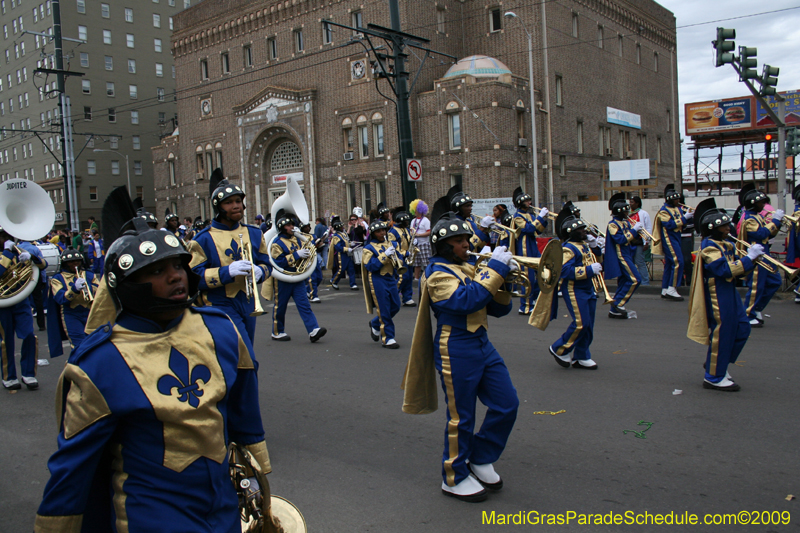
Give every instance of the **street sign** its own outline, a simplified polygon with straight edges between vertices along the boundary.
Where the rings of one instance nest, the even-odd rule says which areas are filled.
[[[407,165],[407,170],[408,180],[414,182],[420,182],[422,178],[422,167],[421,160],[417,159],[409,159]]]

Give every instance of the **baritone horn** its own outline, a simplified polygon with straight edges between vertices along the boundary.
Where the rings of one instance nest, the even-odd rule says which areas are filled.
[[[55,208],[49,195],[41,186],[30,180],[18,178],[8,180],[0,184],[0,227],[14,238],[26,241],[31,241],[41,238],[49,232],[55,220]],[[30,261],[22,263],[18,262],[9,267],[0,279],[0,308],[10,307],[25,300],[33,291],[39,279],[39,268]],[[15,251],[18,255],[22,251],[15,246]]]
[[[555,289],[560,278],[563,256],[560,241],[553,239],[547,245],[541,256],[537,258],[513,255],[511,260],[516,262],[519,268],[508,275],[506,283],[523,286],[523,290],[501,291],[502,292],[510,292],[512,296],[526,298],[531,294],[532,288],[530,281],[522,268],[535,270],[537,283],[541,292],[550,293]],[[479,254],[472,251],[468,254],[477,257],[476,268],[483,262],[491,259],[491,254]]]
[[[800,269],[796,269],[789,267],[771,256],[766,252],[755,261],[755,263],[771,273],[776,273],[778,269],[782,270],[787,276],[789,280],[792,280],[800,274]],[[731,239],[737,244],[747,249],[751,248],[751,244],[743,240],[737,238],[730,234],[729,237]]]
[[[251,268],[250,273],[245,275],[245,281],[247,300],[254,299],[254,309],[249,316],[259,316],[265,313],[261,304],[258,290],[255,272],[257,265],[253,262],[252,249],[251,243],[244,244],[243,240],[243,234],[239,233],[240,252],[243,259],[251,263]]]

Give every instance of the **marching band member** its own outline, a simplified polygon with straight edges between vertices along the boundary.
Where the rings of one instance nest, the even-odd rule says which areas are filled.
[[[257,284],[268,276],[268,251],[261,232],[258,228],[240,223],[243,217],[245,193],[242,189],[223,179],[221,169],[215,169],[210,180],[210,187],[214,217],[209,227],[198,233],[190,243],[189,250],[192,254],[191,268],[200,278],[200,289],[211,305],[220,309],[230,317],[251,348],[255,334],[256,318],[249,315],[254,309],[254,303],[247,300],[246,284],[250,282],[253,267]],[[249,258],[243,257],[240,242],[240,234],[242,243],[250,246],[253,264]],[[256,290],[255,298],[259,297]]]
[[[395,339],[395,331],[393,319],[400,307],[400,297],[398,289],[398,274],[395,261],[399,260],[398,250],[387,238],[387,223],[381,220],[375,220],[370,225],[370,241],[365,245],[362,260],[362,278],[368,315],[372,313],[373,308],[377,308],[377,316],[370,321],[370,333],[373,341],[381,340],[383,348],[398,349],[399,345]]]
[[[36,374],[38,351],[38,344],[33,327],[33,318],[29,300],[26,298],[14,305],[0,308],[0,367],[3,385],[6,389],[17,390],[22,387],[17,377],[15,357],[15,337],[22,339],[20,364],[21,368],[21,380],[29,390],[35,390],[39,386]],[[46,262],[41,258],[16,246],[12,236],[0,227],[0,240],[3,244],[4,249],[0,258],[0,277],[8,270],[28,260],[41,269],[46,269]]]
[[[765,255],[770,253],[770,241],[780,230],[784,211],[780,209],[773,212],[772,222],[766,222],[761,213],[767,202],[767,196],[762,192],[756,191],[754,183],[748,183],[741,190],[739,194],[739,200],[744,209],[742,217],[740,239],[751,244],[761,244],[764,248]],[[748,289],[745,299],[745,305],[750,325],[757,328],[763,327],[764,322],[762,312],[781,285],[781,275],[776,272],[770,272],[758,264],[748,276],[746,281]]]
[[[378,205],[376,209],[377,211],[378,219],[386,223],[387,227],[387,232],[394,224],[393,220],[391,210],[381,202]]]
[[[508,230],[503,229],[502,234],[498,236],[495,247],[502,246],[506,247],[507,250],[516,250],[516,238],[514,233]],[[501,214],[498,220],[499,223],[507,228],[514,229],[514,217],[507,210]]]
[[[684,299],[676,290],[681,284],[683,278],[684,260],[681,245],[681,237],[682,229],[688,225],[688,221],[694,216],[693,212],[684,213],[680,206],[681,196],[675,189],[673,184],[668,184],[665,190],[665,202],[656,215],[654,225],[654,235],[660,237],[660,242],[653,244],[653,254],[664,255],[665,259],[664,271],[662,279],[662,286],[661,297],[672,301],[683,301]]]
[[[165,216],[165,226],[161,231],[166,231],[172,234],[177,238],[183,240],[184,236],[184,230],[180,230],[179,220],[179,216],[175,213],[171,213],[169,209],[166,209]]]
[[[158,221],[157,217],[153,214],[147,211],[143,208],[138,208],[135,214],[139,217],[143,217],[146,221],[148,225],[151,229],[158,229]]]
[[[604,251],[606,241],[604,237],[598,234],[597,236],[593,235],[592,234],[587,222],[582,219],[580,208],[568,200],[563,206],[568,208],[571,215],[573,216],[585,225],[586,240],[590,248],[590,251],[594,254],[596,258],[601,259]]]
[[[87,296],[94,295],[99,285],[99,279],[91,271],[83,271],[83,258],[77,250],[69,248],[60,255],[60,262],[61,270],[50,281],[53,297],[60,308],[65,330],[67,334],[73,351],[77,349],[86,337],[85,330],[92,302]]]
[[[354,263],[352,257],[352,247],[347,233],[343,231],[344,225],[341,219],[338,215],[331,216],[331,224],[333,231],[330,239],[330,243],[327,268],[333,272],[330,284],[335,290],[339,289],[338,283],[347,273],[351,290],[358,290],[356,283],[356,276]]]
[[[632,226],[628,220],[629,205],[625,198],[624,193],[617,193],[610,198],[608,206],[613,218],[608,224],[603,269],[606,280],[617,278],[617,289],[609,313],[610,318],[628,319],[628,312],[624,306],[629,301],[641,282],[641,278],[635,265],[630,245],[644,225],[639,221]]]
[[[34,532],[71,531],[160,531],[166,529],[185,531],[241,531],[238,497],[229,474],[227,447],[232,440],[248,449],[267,473],[271,470],[260,414],[255,363],[251,352],[228,317],[215,307],[191,308],[197,296],[199,279],[188,267],[192,257],[173,234],[150,229],[140,217],[133,222],[134,230],[115,241],[108,253],[107,284],[119,312],[115,326],[107,324],[85,339],[80,348],[71,355],[60,380],[58,403],[59,428],[58,448],[47,464],[51,474],[35,519]],[[261,488],[269,498],[269,487]]]
[[[310,303],[320,303],[321,301],[318,295],[318,288],[323,279],[322,262],[322,249],[324,245],[324,238],[317,238],[313,236],[309,238],[314,238],[314,244],[317,251],[317,255],[316,260],[312,274],[307,280],[307,293]],[[306,224],[301,227],[301,232],[311,236],[311,231],[310,224]]]
[[[408,260],[412,254],[413,245],[411,233],[408,228],[411,221],[411,215],[401,207],[394,209],[392,216],[395,225],[388,231],[388,239],[396,247],[398,256],[401,260],[401,263],[409,267],[402,274],[398,273],[399,277],[398,288],[401,300],[403,306],[415,307],[416,304],[413,299],[413,275],[412,270],[413,266],[409,265]]]
[[[447,196],[449,203],[449,209],[457,215],[460,220],[467,222],[470,227],[472,234],[470,239],[471,251],[478,252],[491,243],[489,226],[496,221],[492,216],[486,216],[479,222],[476,217],[472,214],[473,202],[471,197],[462,192],[461,186],[455,185],[448,191]]]
[[[507,315],[512,309],[511,296],[505,292],[498,292],[510,270],[512,254],[503,247],[497,247],[492,253],[492,257],[477,270],[469,261],[470,242],[473,232],[469,225],[452,212],[443,215],[434,225],[431,238],[435,252],[421,280],[422,293],[413,342],[404,379],[405,390],[403,411],[410,414],[426,414],[437,410],[438,398],[435,381],[435,370],[439,374],[447,405],[447,420],[442,461],[442,492],[463,501],[478,502],[487,499],[487,490],[500,490],[504,483],[493,467],[500,458],[515,422],[519,401],[503,359],[489,340],[487,315],[498,317]],[[476,405],[478,398],[488,408],[480,430],[474,434]],[[431,308],[436,318],[436,332],[431,329],[430,316]]]
[[[696,229],[703,237],[700,250],[695,261],[689,308],[690,318],[687,336],[696,342],[709,346],[705,366],[703,388],[722,391],[738,391],[741,387],[734,382],[727,370],[728,366],[736,362],[750,334],[751,327],[741,299],[736,290],[736,280],[754,269],[756,259],[764,253],[764,247],[759,244],[752,245],[744,256],[738,257],[734,245],[727,238],[731,231],[731,219],[723,209],[717,209],[714,198],[710,198],[700,203],[695,210]]]
[[[564,333],[549,349],[558,364],[563,367],[568,368],[571,362],[573,368],[595,370],[599,367],[591,358],[590,347],[593,337],[597,299],[592,280],[595,276],[601,276],[602,266],[593,255],[587,239],[586,224],[572,213],[570,206],[565,206],[559,214],[555,222],[555,228],[563,247],[563,262],[561,272],[561,290],[567,308],[572,318],[572,322]]]
[[[286,309],[290,298],[295,302],[297,309],[306,328],[312,343],[316,342],[327,333],[326,328],[320,328],[310,305],[304,282],[288,282],[277,280],[278,289],[273,308],[273,324],[272,339],[278,341],[291,341],[290,337],[284,330]],[[303,246],[294,234],[294,219],[291,214],[285,213],[281,210],[277,213],[276,228],[279,232],[279,238],[275,239],[270,250],[270,254],[276,264],[284,270],[290,272],[296,272],[298,263],[311,256],[311,252]],[[315,264],[309,268],[316,268]]]
[[[513,191],[513,202],[517,210],[514,216],[515,228],[521,229],[521,234],[516,244],[516,255],[535,258],[541,256],[537,243],[536,236],[546,230],[548,209],[543,207],[536,217],[531,208],[532,198],[521,190],[521,186]],[[529,315],[532,311],[539,294],[539,289],[536,279],[536,271],[528,268],[526,274],[531,283],[531,294],[526,298],[521,298],[518,314],[523,315]]]
[[[790,225],[788,232],[788,242],[786,250],[787,254],[786,259],[786,263],[790,264],[794,263],[800,259],[800,222],[795,222]],[[793,189],[793,199],[795,203],[795,209],[793,215],[800,219],[800,184]],[[796,293],[794,302],[800,304],[800,294]]]

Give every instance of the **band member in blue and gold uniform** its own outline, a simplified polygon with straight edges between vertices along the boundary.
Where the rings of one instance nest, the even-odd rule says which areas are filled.
[[[411,221],[411,217],[409,213],[405,211],[403,207],[398,207],[393,210],[392,217],[395,223],[388,232],[388,240],[395,245],[400,262],[407,267],[399,276],[398,288],[400,295],[402,305],[412,307],[417,306],[413,299],[413,272],[412,274],[413,262],[408,262],[414,246],[412,242],[412,236],[408,228]]]
[[[47,464],[51,474],[35,520],[35,532],[122,531],[196,531],[241,532],[237,493],[230,478],[226,447],[233,441],[249,450],[266,473],[271,470],[259,408],[255,362],[251,352],[228,317],[213,307],[191,308],[198,291],[199,278],[188,267],[192,257],[173,234],[150,229],[142,218],[134,220],[134,230],[117,239],[108,251],[106,281],[119,312],[115,326],[106,325],[85,339],[78,350],[72,353],[60,379],[57,395],[59,422],[58,448]],[[260,487],[268,495],[269,487]]]
[[[349,281],[351,290],[357,290],[355,267],[352,257],[352,247],[347,233],[343,231],[344,225],[338,215],[333,215],[331,219],[331,225],[334,230],[330,238],[330,243],[327,268],[333,272],[331,280],[331,286],[337,291],[339,281],[347,274]]]
[[[513,193],[513,201],[517,210],[514,216],[514,227],[521,230],[521,234],[516,244],[516,255],[535,258],[541,256],[537,243],[536,236],[544,232],[547,225],[548,208],[542,208],[537,217],[531,207],[532,199],[518,187]],[[536,272],[532,269],[527,269],[526,275],[530,281],[532,290],[529,296],[520,300],[519,314],[526,315],[531,313],[539,294],[539,289],[536,279]]]
[[[364,249],[362,260],[362,278],[368,314],[372,314],[373,308],[377,308],[377,315],[369,322],[372,341],[381,340],[383,348],[396,349],[400,347],[395,338],[395,331],[393,319],[400,307],[400,297],[398,289],[398,265],[405,267],[396,247],[387,237],[387,223],[381,220],[375,220],[369,225],[370,238]]]
[[[94,295],[99,285],[99,279],[90,271],[83,271],[83,256],[74,248],[69,248],[60,255],[60,263],[61,271],[50,280],[51,288],[54,300],[60,307],[65,330],[69,338],[72,350],[76,350],[86,337],[85,330]]]
[[[521,230],[519,229],[514,229],[514,216],[509,212],[505,210],[500,216],[499,224],[503,226],[503,228],[499,228],[496,224],[493,228],[493,231],[497,231],[498,233],[497,241],[495,247],[505,246],[507,250],[516,250],[516,242]]]
[[[477,269],[468,260],[472,232],[468,225],[453,213],[445,213],[434,225],[431,238],[435,252],[421,280],[422,292],[412,346],[404,379],[405,390],[403,411],[410,414],[428,414],[438,408],[435,374],[438,370],[447,405],[447,419],[442,465],[442,490],[444,494],[468,502],[478,502],[487,499],[487,490],[500,490],[504,483],[494,468],[504,449],[516,419],[519,401],[507,368],[502,358],[489,340],[487,315],[498,317],[507,315],[512,309],[510,293],[498,292],[511,269],[512,254],[501,246],[495,248],[489,260]],[[474,434],[476,405],[478,399],[488,408],[480,430]],[[430,312],[432,308],[436,319],[436,330],[431,329]]]
[[[259,228],[239,223],[243,219],[245,193],[241,188],[223,179],[221,169],[215,169],[210,180],[210,190],[215,217],[209,227],[198,233],[190,243],[189,250],[192,254],[191,268],[200,278],[200,289],[210,304],[226,313],[236,325],[240,333],[252,348],[255,334],[256,319],[252,314],[256,302],[248,300],[246,286],[252,276],[251,271],[255,269],[256,282],[260,284],[268,275],[268,252]],[[242,243],[250,248],[252,257],[244,257],[241,249]]]
[[[630,208],[623,193],[617,193],[610,198],[608,206],[613,218],[608,225],[606,235],[606,244],[603,268],[605,279],[617,279],[617,289],[609,313],[610,318],[626,319],[630,315],[624,306],[629,301],[641,282],[641,277],[635,265],[630,244],[637,237],[638,231],[644,227],[641,222],[631,225],[627,216]]]
[[[767,196],[762,192],[755,190],[754,184],[748,183],[741,190],[739,194],[739,201],[744,210],[742,216],[739,239],[751,244],[761,244],[764,248],[765,255],[770,253],[770,239],[776,236],[780,229],[784,211],[780,209],[774,211],[771,222],[766,222],[761,213],[767,202]],[[748,289],[745,299],[745,306],[751,326],[758,328],[763,327],[764,323],[762,312],[781,285],[781,275],[776,272],[770,272],[759,264],[748,276],[746,281]],[[743,247],[739,246],[740,253],[745,254]]]
[[[15,336],[22,340],[20,365],[21,369],[21,379],[28,389],[33,390],[38,389],[38,381],[36,377],[38,350],[38,341],[34,332],[32,311],[28,297],[15,304],[7,307],[0,307],[0,367],[3,385],[7,389],[16,390],[21,388],[20,381],[17,376],[15,357]],[[0,276],[4,275],[8,270],[22,268],[23,263],[30,262],[41,269],[46,268],[46,261],[14,244],[13,237],[0,227],[0,241],[3,245],[4,250],[0,256]]]
[[[793,215],[799,221],[790,223],[788,231],[788,239],[786,261],[787,264],[793,264],[800,259],[800,184],[793,189],[793,199],[795,203],[795,209]],[[794,302],[800,304],[800,293],[796,293]]]
[[[658,212],[655,217],[653,234],[661,240],[653,244],[653,254],[664,255],[665,259],[661,297],[672,301],[683,301],[684,299],[675,289],[680,286],[683,279],[684,261],[681,245],[681,234],[684,227],[688,225],[689,221],[695,214],[690,211],[685,213],[680,206],[681,194],[674,189],[674,185],[668,184],[665,190],[665,202]]]
[[[456,214],[459,219],[468,223],[471,232],[470,243],[471,251],[476,252],[480,252],[484,247],[489,245],[491,241],[489,227],[495,222],[493,216],[486,216],[479,221],[472,213],[473,203],[471,197],[462,192],[461,186],[458,185],[451,187],[447,194],[447,199],[449,203],[449,209]]]
[[[754,268],[756,261],[764,252],[763,245],[753,244],[744,256],[738,256],[734,244],[727,238],[731,231],[731,219],[723,209],[717,209],[715,201],[712,197],[700,203],[695,210],[696,228],[703,238],[694,266],[689,310],[690,314],[688,337],[696,342],[709,346],[705,366],[703,388],[722,391],[738,391],[741,387],[734,382],[727,370],[729,366],[735,363],[749,336],[751,329],[742,301],[736,290],[736,281]]]
[[[571,206],[565,206],[559,214],[555,222],[555,228],[563,247],[563,262],[561,272],[561,290],[568,310],[572,318],[572,322],[564,333],[549,349],[558,364],[567,369],[571,363],[574,368],[596,370],[598,365],[591,358],[590,347],[593,337],[597,299],[592,279],[601,275],[602,267],[597,261],[590,248],[587,238],[586,224],[572,213]]]
[[[294,301],[312,343],[317,341],[326,334],[327,330],[320,327],[311,308],[304,281],[292,282],[277,280],[278,289],[273,308],[273,322],[272,339],[278,341],[288,341],[292,339],[284,331],[286,309],[290,298]],[[278,238],[274,240],[270,253],[272,258],[279,267],[288,273],[297,272],[297,265],[310,257],[311,251],[303,247],[298,237],[294,235],[294,219],[290,213],[277,212],[276,228],[279,232]],[[316,268],[316,259],[314,264],[308,265],[309,270]]]
[[[180,218],[177,213],[171,213],[169,209],[166,209],[165,216],[165,227],[161,229],[168,232],[172,234],[179,239],[183,240],[185,234],[185,230],[180,230]]]

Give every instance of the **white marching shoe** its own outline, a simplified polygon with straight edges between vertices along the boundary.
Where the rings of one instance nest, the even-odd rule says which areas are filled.
[[[469,476],[453,487],[448,486],[444,481],[442,484],[442,491],[445,495],[453,497],[463,501],[472,503],[484,501],[487,497],[487,491],[474,476]]]
[[[503,481],[493,468],[493,464],[487,464],[481,465],[469,463],[468,466],[473,474],[484,487],[490,490],[500,490],[503,486]]]

